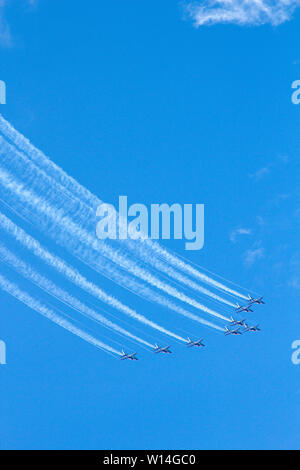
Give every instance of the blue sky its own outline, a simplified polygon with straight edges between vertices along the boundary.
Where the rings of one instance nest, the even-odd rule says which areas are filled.
[[[1,51],[1,79],[7,83],[7,104],[0,107],[4,117],[63,168],[102,199],[116,204],[120,195],[127,195],[130,203],[204,203],[206,208],[205,248],[199,252],[185,252],[183,240],[163,243],[192,261],[266,297],[266,307],[257,307],[252,320],[261,324],[262,333],[238,338],[228,338],[177,317],[138,298],[103,278],[97,280],[125,302],[167,324],[205,338],[206,349],[186,351],[184,345],[172,343],[175,354],[165,357],[155,356],[139,348],[140,362],[121,363],[54,325],[1,292],[1,338],[7,343],[7,366],[0,366],[0,447],[4,449],[60,448],[139,449],[164,448],[168,449],[299,448],[299,417],[300,368],[291,363],[291,343],[299,337],[300,251],[299,128],[300,107],[291,104],[291,83],[300,76],[299,12],[295,11],[291,19],[280,24],[264,19],[265,25],[218,24],[198,27],[175,1],[159,2],[71,2],[41,0],[33,4],[11,1],[1,13],[5,25]],[[34,294],[39,290],[10,272],[11,277]],[[99,337],[110,337],[110,332],[98,328]],[[57,277],[62,286],[70,287],[64,280]],[[37,294],[46,301],[46,294]],[[83,267],[87,275],[94,275]]]

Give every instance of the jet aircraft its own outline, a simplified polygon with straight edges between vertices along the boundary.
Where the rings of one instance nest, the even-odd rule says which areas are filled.
[[[237,320],[232,317],[231,316],[231,321],[229,325],[232,326],[245,326],[245,321],[246,321],[245,319],[241,320]]]
[[[138,358],[136,356],[137,353],[127,354],[123,349],[122,351],[122,356],[119,358],[122,360],[138,360]]]
[[[170,347],[171,346],[162,347],[158,346],[160,345],[155,344],[154,354],[155,353],[171,353],[173,352],[169,349]]]
[[[197,347],[203,347],[205,346],[202,341],[204,340],[201,339],[197,341],[192,341],[188,336],[187,346],[190,347],[196,346]]]
[[[246,324],[245,323],[245,327],[243,331],[244,332],[250,332],[248,331],[256,332],[261,331],[259,327],[259,325],[253,326],[249,326]]]
[[[248,297],[250,305],[255,303],[258,304],[265,304],[264,299],[263,301],[263,297],[255,298],[254,298],[249,295],[248,296]]]
[[[251,306],[250,304],[246,306],[241,306],[241,305],[237,303],[236,313],[237,311],[237,313],[246,312],[252,312],[254,311],[250,308]]]
[[[234,329],[236,330],[231,330],[226,326],[225,328],[226,330],[224,334],[227,336],[228,335],[240,335],[242,334],[240,330],[240,328]]]

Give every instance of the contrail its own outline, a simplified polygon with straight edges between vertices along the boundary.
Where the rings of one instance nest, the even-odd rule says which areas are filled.
[[[162,281],[145,270],[131,262],[130,260],[117,253],[107,245],[101,244],[86,231],[79,226],[68,216],[63,214],[63,210],[55,208],[44,199],[23,184],[18,182],[16,178],[7,171],[0,169],[0,179],[3,185],[11,192],[26,203],[30,210],[35,209],[39,214],[37,223],[40,227],[42,223],[48,232],[57,242],[59,239],[61,244],[69,250],[72,245],[72,252],[76,252],[82,258],[87,261],[89,265],[95,269],[95,256],[97,256],[99,251],[99,246],[101,246],[101,254],[111,261],[120,266],[130,273],[156,288],[161,290],[180,301],[184,302],[195,308],[225,321],[230,319],[203,305],[172,286]],[[100,261],[98,255],[98,263],[96,263],[96,267],[104,272],[104,264],[102,260]],[[112,274],[117,275],[116,270],[111,269],[110,275]],[[67,238],[67,232],[73,236]],[[106,276],[108,265],[106,262]],[[55,225],[50,225],[49,220]],[[60,226],[61,232],[57,231]],[[79,241],[75,242],[76,238]],[[55,233],[52,233],[54,229]],[[85,245],[85,248],[81,245]]]
[[[27,154],[29,158],[41,168],[49,175],[63,186],[78,199],[83,202],[92,209],[95,214],[98,206],[102,204],[102,201],[71,177],[35,147],[20,133],[0,115],[0,131],[18,147]],[[176,268],[181,270],[199,280],[236,297],[247,299],[247,297],[236,290],[230,288],[218,281],[202,273],[178,257],[172,254],[162,247],[156,242],[149,240],[140,240],[141,244],[146,245],[152,255],[148,256],[143,250],[139,251],[140,256],[145,259],[148,263],[152,264],[153,257],[153,253],[165,260]],[[130,243],[133,241],[127,240],[129,246],[136,247],[139,243]]]
[[[156,269],[168,275],[168,276],[192,289],[213,299],[219,302],[227,305],[234,308],[236,307],[236,304],[218,295],[195,282],[191,279],[183,275],[176,271],[168,264],[162,261],[162,259],[153,257],[153,254],[149,253],[149,257],[147,257],[147,262],[152,265]],[[141,259],[145,258],[145,253],[147,249],[147,246],[143,246],[139,244],[134,245],[133,253],[138,255]],[[149,240],[144,239],[144,243],[147,243]],[[152,242],[153,246],[156,243]],[[160,248],[159,244],[156,245]]]
[[[89,206],[92,206],[94,213],[97,208],[102,202],[87,189],[81,185],[74,179],[66,173],[39,150],[30,143],[30,141],[14,128],[9,122],[5,120],[0,113],[0,131],[31,158],[38,166],[46,171],[46,173],[55,179],[63,186]]]
[[[60,288],[54,283],[45,277],[41,275],[27,263],[26,263],[17,257],[0,242],[0,257],[11,267],[24,277],[29,280],[48,293],[77,311],[82,314],[87,316],[95,320],[108,328],[153,349],[154,345],[131,333],[125,329],[107,319],[107,318],[90,308],[64,290]]]
[[[26,292],[20,289],[17,284],[10,281],[2,275],[0,273],[0,288],[21,302],[25,304],[30,308],[34,310],[50,320],[86,341],[95,346],[109,353],[114,354],[120,356],[121,352],[113,348],[94,337],[93,336],[77,327],[67,320],[62,317],[58,315],[51,309],[41,303]]]
[[[148,326],[175,339],[185,342],[185,339],[142,315],[118,300],[101,289],[95,284],[86,279],[77,269],[68,264],[59,257],[53,254],[42,246],[39,242],[15,224],[8,218],[0,212],[0,225],[4,230],[12,236],[28,250],[43,261],[56,270],[70,281],[102,302],[107,304],[124,314],[138,321],[143,324]]]
[[[109,247],[105,242],[96,240],[85,230],[78,227],[78,224],[72,224],[81,230],[81,240],[84,244],[88,242],[89,246],[94,245],[94,249],[101,252],[105,256],[119,266],[119,265],[130,272],[135,276],[139,277],[154,286],[165,291],[170,295],[176,297],[180,300],[202,310],[204,306],[200,304],[196,305],[194,300],[153,276],[135,263],[130,261],[115,250]],[[51,188],[51,180],[34,165],[30,162],[26,165],[26,160],[23,155],[15,150],[0,137],[0,141],[2,144],[1,153],[4,154],[2,165],[6,159],[13,160],[14,166],[14,170],[18,173],[24,173],[24,164],[26,167],[26,174],[32,190],[37,184],[49,201],[52,194],[62,190],[55,184],[54,191],[49,192],[49,185]],[[163,263],[158,260],[154,261],[154,266],[163,271],[170,276],[175,277],[177,281],[180,281],[200,292],[210,296],[213,298],[229,305],[234,306],[231,302],[225,300],[213,293],[195,283],[187,278],[175,272],[172,268],[168,269]],[[50,184],[41,183],[45,180]],[[71,212],[68,206],[68,214]],[[77,213],[79,212],[77,207]]]
[[[216,280],[202,273],[178,257],[172,254],[165,249],[161,247],[158,243],[148,240],[144,240],[145,244],[160,257],[178,269],[179,269],[199,280],[214,287],[215,288],[233,296],[248,300],[247,296],[241,293],[236,290],[232,289]],[[231,304],[231,306],[235,306],[235,304]],[[224,301],[225,299],[219,300]]]
[[[46,197],[48,201],[53,199],[53,194],[55,194],[54,204],[56,202],[58,193],[61,193],[60,198],[60,204],[63,197],[66,201],[66,189],[47,175],[44,171],[39,169],[34,162],[28,162],[28,158],[19,152],[9,144],[0,136],[1,153],[3,154],[2,165],[8,160],[10,165],[13,165],[14,173],[24,173],[24,166],[26,166],[26,172],[27,182],[33,190],[42,191],[44,199]],[[163,261],[154,257],[149,253],[147,258],[147,262],[156,269],[164,273],[179,282],[200,293],[210,297],[216,301],[223,303],[231,307],[235,307],[235,304],[228,300],[223,298],[198,284],[187,277],[179,273]],[[72,214],[72,218],[76,220],[80,218],[80,226],[87,226],[86,219],[90,220],[94,219],[94,227],[96,226],[96,222],[95,214],[90,207],[80,201],[76,202],[71,194],[71,199],[64,203],[65,212]],[[139,255],[140,258],[145,258],[146,251],[148,252],[147,248],[139,243],[133,243],[134,253]],[[99,246],[102,250],[107,243],[103,241],[99,242]],[[133,269],[138,266],[137,262],[132,263]],[[118,250],[114,249],[114,253],[118,253]]]
[[[83,201],[86,205],[91,206],[95,214],[97,208],[102,202],[87,189],[81,185],[74,179],[66,173],[39,150],[31,144],[29,140],[16,130],[9,122],[5,120],[0,113],[0,131],[18,147],[23,151],[41,168],[48,174],[56,180],[77,198]]]
[[[0,136],[1,152],[3,156],[2,164],[8,160],[13,167],[14,173],[22,173],[25,165],[27,170],[27,177],[28,183],[32,189],[38,189],[43,192],[43,196],[49,200],[53,199],[53,193],[56,196],[53,202],[57,201],[57,196],[60,192],[60,203],[64,197],[64,206],[66,212],[76,219],[80,219],[80,225],[87,225],[87,221],[94,220],[94,228],[96,224],[95,212],[88,206],[80,201],[76,201],[70,192],[50,177],[34,163],[28,161],[28,157],[22,154],[9,144]],[[219,302],[223,303],[231,307],[236,307],[233,303],[228,300],[221,297],[176,271],[166,263],[159,259],[152,256],[150,252],[147,258],[147,262],[156,269],[166,274],[177,281],[200,293],[208,296]],[[142,261],[148,251],[146,246],[139,243],[129,243],[128,241],[127,246],[134,249],[134,253],[139,255]],[[105,241],[100,241],[101,246],[106,245]],[[137,261],[133,264],[137,265]]]

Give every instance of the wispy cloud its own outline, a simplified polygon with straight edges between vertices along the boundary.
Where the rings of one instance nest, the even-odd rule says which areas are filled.
[[[11,46],[11,38],[10,29],[5,19],[4,10],[7,3],[7,0],[0,0],[0,45],[7,47]]]
[[[245,265],[249,267],[253,266],[256,262],[264,258],[265,254],[264,252],[264,248],[263,248],[259,246],[256,246],[252,248],[247,250],[245,253],[244,257],[244,261]]]
[[[298,220],[300,220],[300,209],[296,209],[296,211],[294,213],[295,218]]]
[[[298,250],[292,254],[289,264],[289,268],[290,274],[291,272],[289,283],[288,281],[289,286],[295,289],[300,289],[300,274],[299,276],[300,268],[300,251]]]
[[[211,25],[219,23],[231,23],[241,25],[260,25],[268,23],[276,26],[286,21],[290,20],[294,11],[300,4],[300,0],[203,0],[199,2],[190,2],[185,7],[189,15],[193,20],[196,27],[207,25]]]
[[[257,182],[261,180],[264,177],[270,173],[270,166],[266,166],[258,170],[254,173],[250,175],[249,175],[253,180]]]
[[[286,155],[278,155],[273,161],[268,164],[267,164],[259,169],[253,173],[248,176],[256,182],[257,182],[261,180],[268,175],[273,171],[277,171],[282,168],[286,166],[290,162],[290,158]]]
[[[256,219],[257,219],[257,223],[259,226],[260,227],[264,227],[268,224],[265,218],[259,215],[258,215]]]
[[[290,279],[288,283],[289,287],[291,287],[295,289],[300,290],[300,279],[295,277],[291,279]]]
[[[11,47],[13,44],[12,37],[9,24],[8,23],[5,17],[5,9],[7,5],[11,2],[8,0],[0,0],[0,46],[5,47]],[[37,4],[37,0],[23,0],[22,4],[27,5],[31,7],[35,7]]]
[[[251,229],[242,228],[238,228],[238,229],[233,230],[230,235],[230,239],[232,243],[236,242],[237,237],[239,236],[246,235],[250,235],[251,233]]]

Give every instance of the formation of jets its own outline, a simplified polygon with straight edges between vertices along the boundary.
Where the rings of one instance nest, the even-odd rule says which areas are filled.
[[[231,316],[231,320],[228,326],[225,327],[225,336],[230,335],[240,335],[247,332],[256,332],[261,331],[258,325],[250,326],[246,323],[246,319],[240,320],[235,319]],[[236,313],[247,312],[254,312],[250,307],[254,304],[265,304],[263,297],[255,298],[249,295],[248,298],[248,304],[244,306],[237,304]],[[230,328],[236,326],[239,328],[232,329]]]
[[[246,323],[246,319],[239,320],[231,317],[229,325],[225,327],[224,336],[233,335],[241,335],[247,332],[257,332],[261,331],[258,325],[250,326]],[[263,297],[255,298],[249,295],[248,298],[248,304],[244,306],[237,304],[236,313],[247,312],[254,312],[250,307],[254,304],[265,304]],[[195,340],[197,341],[191,340],[188,336],[186,343],[188,347],[204,347],[203,339]],[[153,352],[156,353],[171,354],[170,346],[166,346],[162,347],[157,344],[156,343]],[[127,354],[123,349],[122,351],[121,360],[138,360],[137,356],[136,358],[137,353]],[[236,326],[238,328],[231,329]]]

